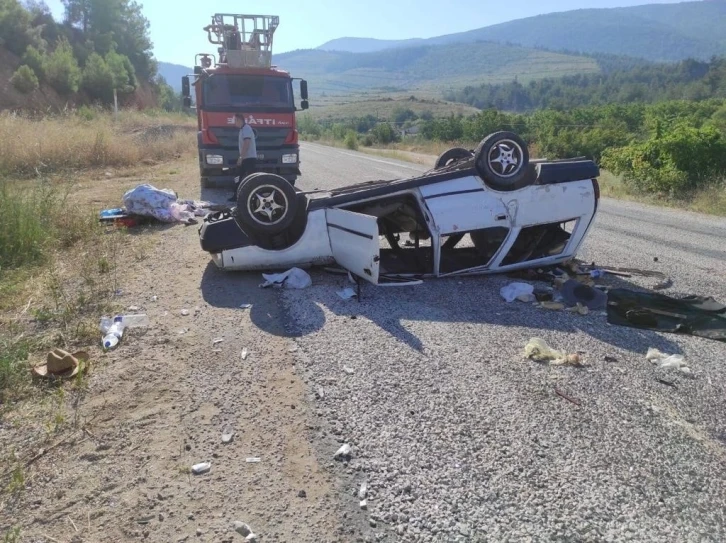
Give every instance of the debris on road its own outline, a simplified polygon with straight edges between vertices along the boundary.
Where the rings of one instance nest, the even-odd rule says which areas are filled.
[[[337,451],[334,456],[334,458],[342,458],[349,457],[352,451],[351,446],[348,444],[343,444]]]
[[[234,436],[234,432],[227,432],[222,434],[222,442],[225,444],[232,442]]]
[[[233,526],[234,530],[242,536],[246,537],[252,533],[252,531],[248,524],[240,521],[234,521]]]
[[[358,495],[359,499],[364,500],[367,496],[367,484],[365,481],[361,486],[359,490]]]
[[[337,293],[337,294],[340,298],[344,300],[348,300],[358,295],[356,293],[352,288],[348,287],[338,292]]]
[[[652,362],[662,369],[676,369],[686,374],[691,374],[691,371],[685,362],[683,355],[676,354],[670,355],[665,354],[654,348],[650,348],[646,355],[646,359]]]
[[[225,340],[222,338],[215,338],[213,341],[213,345],[216,345],[223,342]]]
[[[689,295],[679,299],[655,292],[638,292],[626,289],[613,289],[608,293],[609,299],[607,310],[607,323],[615,325],[695,336],[718,341],[726,342],[726,306],[718,302],[712,297]]]
[[[533,285],[526,283],[518,283],[514,282],[500,289],[500,294],[507,303],[511,303],[517,300],[525,302],[530,302],[535,301],[534,290]]]
[[[192,472],[197,475],[199,474],[203,474],[209,472],[211,468],[211,463],[207,462],[203,462],[203,463],[196,464],[192,466]]]
[[[245,304],[241,304],[239,307],[242,309],[250,309],[252,308],[252,304],[246,303]]]
[[[245,463],[259,463],[261,462],[261,458],[257,457],[247,457],[245,461],[247,462]]]
[[[260,285],[260,288],[266,288],[272,286],[276,288],[301,289],[307,288],[312,285],[312,280],[309,274],[300,268],[295,267],[283,273],[275,274],[262,274],[262,275],[266,282]]]
[[[242,360],[246,360],[248,356],[248,351],[246,348],[242,350],[241,354],[241,358]]]
[[[578,400],[566,394],[560,390],[556,388],[554,390],[556,394],[570,402],[578,406],[581,406],[581,402]]]
[[[563,298],[565,305],[572,307],[579,304],[586,307],[590,310],[598,310],[606,308],[607,300],[607,294],[600,290],[581,283],[574,280],[568,280],[562,286],[560,292]]]
[[[550,361],[550,365],[563,365],[582,366],[579,354],[568,354],[555,350],[548,346],[546,342],[539,338],[533,338],[525,345],[524,354],[525,358],[541,362]]]

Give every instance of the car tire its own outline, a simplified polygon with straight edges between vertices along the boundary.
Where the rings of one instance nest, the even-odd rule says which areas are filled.
[[[252,232],[259,235],[273,235],[285,231],[294,222],[299,204],[299,196],[291,184],[279,175],[268,173],[257,173],[249,176],[240,182],[237,192],[237,204],[233,211],[235,217],[238,221]]]
[[[527,178],[529,171],[529,155],[526,142],[514,132],[500,131],[491,134],[482,140],[475,151],[475,165],[477,172],[487,185],[496,190],[512,190],[523,187],[522,182]]]
[[[448,150],[441,154],[436,161],[435,166],[436,169],[444,167],[449,165],[459,160],[469,158],[473,155],[472,151],[463,148],[457,147]]]

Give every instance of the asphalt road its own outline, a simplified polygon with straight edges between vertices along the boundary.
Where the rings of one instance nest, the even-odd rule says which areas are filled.
[[[281,293],[288,320],[285,331],[300,346],[296,354],[317,409],[319,448],[329,459],[342,442],[352,445],[351,462],[336,467],[351,507],[369,523],[372,538],[389,541],[557,540],[562,541],[723,541],[725,537],[726,485],[726,343],[611,326],[601,312],[586,316],[540,309],[520,302],[504,303],[498,290],[512,280],[501,276],[430,280],[419,286],[395,288],[364,286],[362,301],[343,301],[335,292],[349,285],[347,277],[313,270],[313,288]],[[579,257],[603,265],[659,270],[671,277],[674,284],[665,293],[709,295],[726,302],[726,220],[604,199],[597,221]],[[418,165],[307,143],[302,145],[302,189],[320,189],[367,180],[408,177],[426,169]],[[538,336],[555,349],[581,353],[585,368],[547,366],[523,358],[524,344]],[[649,348],[683,355],[694,375],[657,368],[644,357]],[[606,282],[624,288],[632,283],[651,288],[658,279],[634,278]],[[357,488],[365,481],[369,487],[367,510],[358,510]]]

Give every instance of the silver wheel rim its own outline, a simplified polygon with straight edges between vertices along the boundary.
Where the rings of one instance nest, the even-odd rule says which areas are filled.
[[[247,209],[252,219],[259,224],[265,226],[270,226],[275,225],[282,221],[286,216],[289,205],[287,197],[284,192],[272,185],[263,185],[250,193],[247,202]]]
[[[523,161],[524,152],[520,145],[516,142],[510,139],[505,139],[496,143],[490,150],[487,157],[487,162],[490,169],[498,175],[504,178],[509,178],[515,175],[520,171]]]

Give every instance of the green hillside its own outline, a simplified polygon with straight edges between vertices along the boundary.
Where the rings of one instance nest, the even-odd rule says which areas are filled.
[[[293,76],[306,78],[309,82],[312,95],[331,94],[345,94],[370,90],[379,90],[393,92],[426,91],[439,93],[444,90],[474,84],[504,82],[515,79],[524,82],[544,77],[580,73],[598,73],[599,67],[595,60],[580,56],[555,53],[516,46],[488,43],[474,43],[463,47],[459,44],[401,48],[360,54],[314,50],[300,50],[275,56],[274,63],[291,72]]]
[[[712,56],[726,54],[726,0],[710,0],[672,4],[652,4],[625,8],[583,9],[525,18],[465,32],[441,36],[414,42],[417,46],[488,41],[517,44],[522,46],[583,53],[603,53],[638,57],[655,61],[675,61],[690,58],[706,60]],[[411,40],[392,41],[360,40],[353,42],[348,38],[331,41],[320,47],[329,49],[333,46],[355,45],[357,51],[379,49],[383,46],[394,48],[410,47]]]

